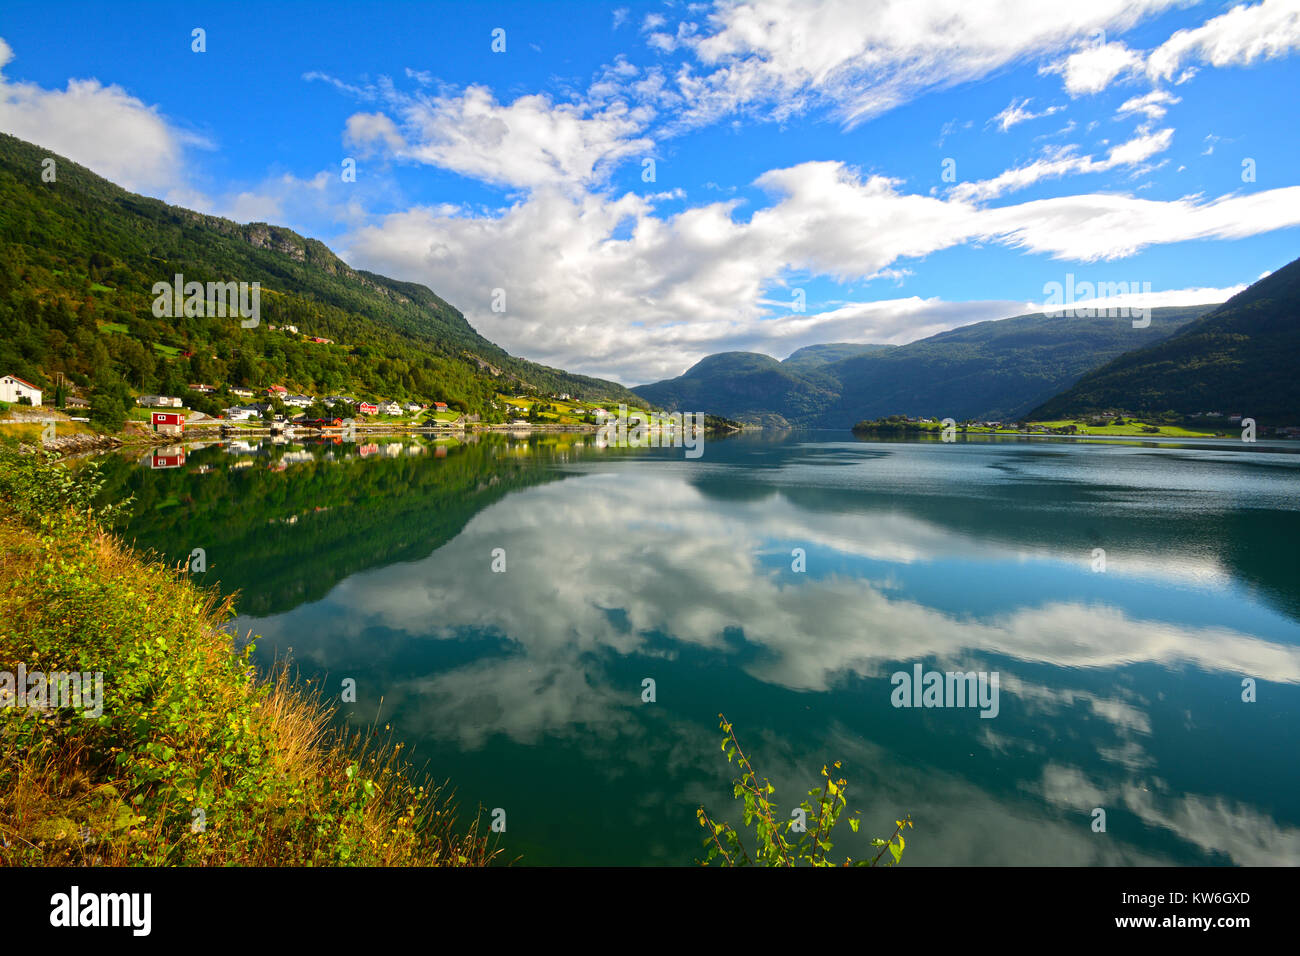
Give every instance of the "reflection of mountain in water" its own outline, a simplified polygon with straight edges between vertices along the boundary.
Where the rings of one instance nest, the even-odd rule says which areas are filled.
[[[105,461],[105,498],[135,497],[130,516],[120,533],[139,548],[157,552],[173,563],[185,561],[194,548],[204,548],[208,571],[197,579],[227,592],[240,591],[239,610],[250,615],[276,613],[324,596],[337,581],[366,568],[422,558],[457,534],[475,513],[514,490],[558,478],[547,455],[521,454],[521,449],[493,437],[460,446],[382,443],[363,457],[360,446],[258,446],[191,448],[184,466],[155,471],[119,456]]]
[[[1229,449],[1230,459],[1203,461],[1174,449],[1132,449],[1122,458],[1100,446],[1057,445],[1055,454],[1047,446],[988,442],[977,470],[957,471],[926,483],[898,473],[838,484],[827,479],[827,469],[888,456],[891,448],[906,451],[910,443],[873,442],[879,453],[854,443],[851,452],[819,445],[801,456],[799,478],[809,479],[819,471],[823,480],[791,481],[789,447],[747,437],[711,450],[714,462],[723,455],[747,467],[701,473],[692,483],[703,493],[719,500],[755,500],[780,494],[800,508],[813,513],[902,513],[973,541],[1085,557],[1101,546],[1113,560],[1140,554],[1146,564],[1175,563],[1186,557],[1216,563],[1291,618],[1300,621],[1300,548],[1300,511],[1268,507],[1239,492],[1242,469],[1261,486],[1295,481],[1294,455]],[[1156,507],[1145,493],[1152,484],[1193,469],[1198,474],[1169,489]],[[1069,467],[1075,460],[1101,465],[1098,471],[1067,467],[1049,473],[1040,465],[1047,456]],[[1215,481],[1219,471],[1233,475],[1230,482]],[[1021,453],[1034,447],[1032,462]]]

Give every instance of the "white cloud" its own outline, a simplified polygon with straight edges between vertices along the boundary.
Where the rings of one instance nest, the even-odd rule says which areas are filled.
[[[989,121],[998,125],[999,129],[1004,132],[1018,124],[1054,114],[1065,108],[1061,106],[1053,106],[1035,114],[1027,108],[1032,98],[1027,98],[1019,102],[1014,100],[1002,111]]]
[[[1180,103],[1181,99],[1163,90],[1158,89],[1144,95],[1132,97],[1124,102],[1119,108],[1117,112],[1121,116],[1133,113],[1142,113],[1149,122],[1158,121],[1166,115],[1168,107]]]
[[[1172,80],[1183,65],[1190,62],[1207,64],[1217,67],[1252,64],[1258,60],[1278,58],[1300,48],[1300,3],[1295,0],[1265,0],[1255,5],[1242,4],[1196,28],[1178,31],[1150,55],[1145,68],[1154,79]]]
[[[1082,49],[1067,57],[1059,67],[1064,76],[1065,89],[1073,96],[1097,93],[1106,88],[1117,78],[1140,71],[1143,64],[1143,56],[1120,42],[1111,42]]]
[[[184,151],[187,146],[207,146],[205,139],[177,128],[153,108],[114,84],[106,86],[95,79],[70,79],[65,90],[49,90],[32,83],[13,82],[0,73],[0,130],[56,152],[131,190],[162,196],[184,193],[186,181]],[[0,38],[0,69],[12,61],[14,54],[10,46]]]
[[[977,79],[1015,62],[1050,52],[1104,29],[1126,30],[1147,16],[1173,5],[1174,0],[1099,0],[1089,3],[1007,0],[996,5],[950,0],[884,0],[870,5],[853,0],[761,0],[751,3],[721,3],[705,29],[676,41],[694,52],[703,72],[684,67],[675,80],[689,102],[685,122],[707,122],[737,110],[764,105],[766,114],[780,120],[818,100],[829,101],[849,124],[872,117],[926,92]]]
[[[1007,170],[992,179],[959,184],[950,191],[954,199],[966,201],[982,201],[1024,188],[1037,182],[1067,175],[1105,172],[1121,166],[1135,165],[1169,148],[1174,132],[1171,128],[1152,133],[1142,133],[1131,140],[1113,147],[1103,160],[1095,160],[1091,155],[1083,156],[1076,155],[1073,147],[1058,150],[1051,156],[1024,166]]]
[[[589,186],[600,182],[614,163],[626,157],[650,152],[654,144],[641,134],[651,114],[646,108],[630,108],[618,99],[600,108],[585,103],[554,103],[545,95],[524,95],[508,104],[500,104],[485,86],[469,86],[462,93],[431,98],[421,97],[401,101],[402,129],[385,114],[356,114],[348,119],[346,134],[350,142],[360,145],[383,144],[396,154],[496,184],[531,188],[559,184]]]

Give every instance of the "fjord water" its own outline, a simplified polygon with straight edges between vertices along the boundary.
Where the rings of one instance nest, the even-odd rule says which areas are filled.
[[[357,700],[340,708],[355,725],[389,727],[410,758],[457,786],[462,807],[506,810],[505,848],[528,864],[690,864],[702,854],[696,807],[737,820],[717,723],[722,711],[785,808],[816,783],[822,766],[839,759],[863,833],[841,835],[833,855],[864,856],[869,835],[888,836],[900,814],[911,814],[906,864],[1298,864],[1300,856],[1300,456],[1285,446],[1232,442],[1095,444],[1052,441],[869,442],[830,432],[711,440],[697,461],[677,450],[599,450],[587,436],[483,440],[455,445],[212,446],[191,450],[180,468],[155,469],[115,457],[106,494],[137,496],[124,536],[177,562],[203,548],[206,584],[240,592],[236,633],[257,633],[260,665],[291,655],[304,677],[336,696],[345,678],[356,680]],[[998,673],[997,716],[982,717],[978,708],[895,708],[891,674],[924,670]],[[1243,679],[1253,679],[1255,702],[1243,701]],[[1105,832],[1094,831],[1095,809],[1105,810]],[[643,702],[644,680],[654,680],[654,702]]]

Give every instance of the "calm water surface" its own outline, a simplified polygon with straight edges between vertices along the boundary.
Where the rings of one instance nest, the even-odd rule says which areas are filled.
[[[344,677],[356,679],[358,701],[341,709],[355,724],[386,723],[439,778],[451,778],[464,805],[507,810],[506,848],[530,864],[691,864],[701,853],[697,806],[734,817],[729,768],[719,749],[718,712],[724,712],[786,806],[816,783],[822,764],[841,759],[864,834],[836,845],[856,857],[903,812],[914,817],[906,864],[1300,864],[1300,456],[1280,445],[1203,442],[1182,446],[1025,441],[871,442],[816,432],[709,442],[697,461],[676,450],[597,450],[588,436],[432,444],[205,446],[177,459],[111,460],[109,493],[137,496],[126,536],[177,561],[203,547],[209,584],[240,592],[237,632],[255,632],[262,665],[290,654],[305,674],[337,692]],[[895,708],[891,674],[922,669],[999,674],[998,715],[984,719],[977,708]],[[1106,832],[1092,831],[1094,808],[1106,810]],[[1256,702],[1243,702],[1243,679],[1254,679]],[[505,573],[492,573],[495,549],[504,549]],[[642,702],[645,679],[654,680],[655,702]]]

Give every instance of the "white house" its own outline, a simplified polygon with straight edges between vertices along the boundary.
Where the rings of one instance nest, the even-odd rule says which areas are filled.
[[[178,408],[183,407],[182,401],[179,397],[152,395],[142,395],[137,398],[137,403],[143,407],[173,407]]]
[[[232,421],[243,421],[261,417],[258,409],[254,407],[237,406],[222,410],[226,419]]]
[[[16,376],[7,375],[0,379],[0,401],[11,403],[16,403],[22,398],[27,398],[33,406],[41,406],[42,391],[38,387]]]
[[[287,395],[282,400],[286,406],[304,408],[310,407],[315,400],[310,396],[302,395]]]
[[[379,405],[379,412],[386,415],[398,416],[403,413],[403,409],[401,405],[394,401]]]

